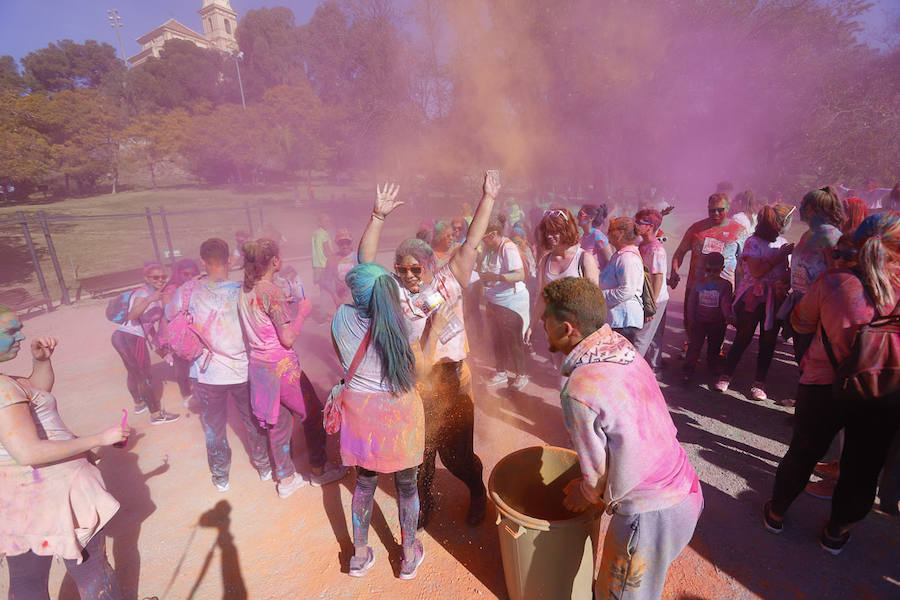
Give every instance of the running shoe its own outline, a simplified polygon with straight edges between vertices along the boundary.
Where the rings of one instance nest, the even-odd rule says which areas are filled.
[[[515,389],[520,391],[525,388],[528,384],[530,380],[527,375],[518,375],[510,381],[509,385]]]
[[[784,526],[783,520],[775,519],[771,513],[771,501],[767,501],[764,506],[763,517],[763,522],[766,529],[773,534],[782,534]]]
[[[421,540],[414,540],[414,558],[410,561],[402,560],[399,578],[405,580],[411,580],[415,578],[419,567],[423,561],[425,556],[425,551]]]
[[[345,466],[332,463],[327,463],[322,474],[317,474],[313,473],[310,475],[309,482],[313,487],[320,487],[343,479],[349,472],[349,468]]]
[[[214,484],[218,492],[222,493],[227,492],[230,488],[230,482],[228,481],[223,482],[225,483],[220,483],[214,482]]]
[[[829,533],[828,525],[826,525],[823,530],[820,540],[820,545],[828,554],[837,555],[843,551],[844,547],[850,539],[850,533],[849,531],[840,536],[832,537]]]
[[[148,411],[148,408],[146,404],[142,403],[140,404],[135,404],[133,411],[134,414],[140,414],[144,413]]]
[[[804,490],[808,495],[825,500],[831,500],[837,483],[837,479],[825,479],[815,482],[811,482],[806,485]]]
[[[729,388],[730,384],[730,377],[722,375],[714,385],[715,390],[721,393],[727,392]]]
[[[754,382],[750,389],[750,396],[752,400],[761,402],[769,399],[766,393],[764,388],[764,384],[760,382]]]
[[[367,572],[375,563],[374,551],[370,546],[366,546],[366,555],[363,559],[353,555],[350,560],[349,573],[350,577],[363,577]]]
[[[298,473],[295,473],[290,482],[285,484],[280,481],[276,486],[277,492],[280,498],[285,499],[287,498],[299,489],[307,485],[307,481]]]
[[[269,481],[272,479],[272,472],[271,467],[264,472],[260,472],[259,475],[260,481],[264,482]]]
[[[508,378],[507,372],[503,371],[497,373],[494,377],[487,381],[486,384],[489,387],[495,387],[500,385],[507,384]]]
[[[151,416],[150,425],[157,425],[171,423],[180,420],[180,414],[170,413],[162,409],[159,414],[155,416]]]

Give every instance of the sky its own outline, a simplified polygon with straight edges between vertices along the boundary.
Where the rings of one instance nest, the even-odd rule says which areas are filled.
[[[0,0],[0,56],[9,54],[17,59],[56,40],[71,39],[77,42],[93,39],[111,44],[118,50],[119,46],[114,29],[110,27],[106,12],[107,8],[117,8],[123,20],[122,37],[128,57],[141,50],[135,39],[172,18],[197,31],[203,31],[197,11],[202,5],[202,0]],[[231,5],[240,17],[249,10],[265,6],[286,6],[292,9],[298,24],[308,22],[320,0],[231,0]],[[864,20],[865,38],[877,45],[887,26],[898,13],[898,0],[874,0],[874,6]]]
[[[202,6],[202,0],[0,0],[0,55],[11,55],[18,60],[32,51],[46,46],[51,42],[62,39],[71,39],[79,43],[91,38],[109,44],[120,50],[115,30],[110,26],[106,9],[117,8],[124,23],[121,31],[126,53],[131,57],[140,50],[140,45],[134,40],[172,18],[202,34],[202,26],[197,12]],[[231,6],[238,14],[238,18],[251,9],[267,6],[286,6],[292,9],[298,24],[308,22],[320,0],[230,0]]]

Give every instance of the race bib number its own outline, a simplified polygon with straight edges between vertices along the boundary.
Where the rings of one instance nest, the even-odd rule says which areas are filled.
[[[716,290],[703,290],[699,292],[699,302],[701,306],[708,308],[717,308],[719,305],[720,293]]]
[[[716,252],[724,254],[725,242],[711,237],[705,237],[701,253],[705,255],[714,252]]]

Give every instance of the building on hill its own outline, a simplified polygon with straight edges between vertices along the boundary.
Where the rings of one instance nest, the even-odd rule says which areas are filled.
[[[188,41],[201,48],[218,50],[222,52],[236,51],[238,47],[235,35],[237,24],[237,13],[230,7],[230,0],[203,0],[203,4],[198,12],[201,17],[203,34],[198,33],[174,19],[170,19],[165,23],[137,39],[142,47],[141,51],[128,59],[131,67],[141,64],[151,57],[158,57],[166,41],[173,39],[180,39]]]

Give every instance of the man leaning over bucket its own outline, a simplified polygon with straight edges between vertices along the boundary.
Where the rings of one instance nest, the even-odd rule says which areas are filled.
[[[612,516],[603,545],[601,564],[594,591],[596,598],[660,599],[668,567],[691,539],[704,503],[698,478],[676,436],[676,431],[654,374],[643,358],[636,354],[634,347],[605,323],[606,307],[601,290],[583,278],[564,278],[548,284],[542,292],[546,307],[543,317],[551,351],[566,354],[561,373],[569,378],[560,395],[565,424],[579,458],[583,478],[574,480],[566,487],[565,507],[581,512],[591,505],[601,505]]]

